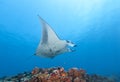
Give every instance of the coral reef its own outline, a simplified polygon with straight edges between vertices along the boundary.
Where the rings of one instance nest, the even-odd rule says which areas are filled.
[[[5,77],[0,79],[0,82],[118,82],[114,80],[115,79],[110,78],[97,75],[96,74],[92,75],[87,74],[85,70],[76,68],[72,68],[67,71],[65,71],[63,67],[59,67],[44,69],[36,67],[30,72],[25,72],[21,74],[15,75],[17,76],[9,77]]]

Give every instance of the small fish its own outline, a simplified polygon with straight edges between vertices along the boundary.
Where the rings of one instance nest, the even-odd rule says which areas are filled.
[[[53,58],[58,55],[61,54],[65,53],[66,52],[71,52],[75,51],[70,48],[71,47],[75,47],[76,45],[70,41],[66,40],[63,40],[59,39],[57,35],[46,21],[45,21],[38,15],[39,18],[41,22],[42,26],[42,37],[37,49],[34,55],[41,56],[49,58]]]

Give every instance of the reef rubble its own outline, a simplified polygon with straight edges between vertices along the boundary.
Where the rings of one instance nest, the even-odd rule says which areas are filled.
[[[84,69],[72,68],[67,71],[65,71],[63,67],[58,67],[48,68],[44,69],[46,68],[40,68],[36,67],[30,72],[26,72],[19,74],[15,76],[10,77],[6,77],[0,78],[0,82],[119,82],[114,79],[109,77],[102,76],[95,74],[92,75],[88,74],[87,73]]]

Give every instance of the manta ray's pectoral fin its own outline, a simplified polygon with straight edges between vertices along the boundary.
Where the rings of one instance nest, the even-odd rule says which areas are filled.
[[[41,43],[47,43],[48,41],[48,34],[47,25],[45,21],[38,15],[39,18],[41,22],[42,26],[42,32],[41,36],[42,34],[41,39]]]
[[[42,26],[42,36],[41,43],[54,43],[55,41],[59,41],[59,39],[57,35],[46,21],[44,20],[38,15],[39,18],[41,22]]]

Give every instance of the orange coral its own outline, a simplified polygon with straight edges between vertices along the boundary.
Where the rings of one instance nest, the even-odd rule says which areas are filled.
[[[38,67],[35,67],[32,71],[31,73],[34,75],[38,73],[40,72],[38,71],[40,71]]]

